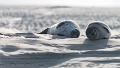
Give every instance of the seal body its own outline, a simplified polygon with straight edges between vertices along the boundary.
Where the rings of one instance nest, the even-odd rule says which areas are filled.
[[[106,39],[110,38],[111,34],[111,30],[108,25],[105,24],[101,22],[93,22],[89,24],[86,30],[86,36],[90,39],[94,40],[99,39]]]
[[[47,32],[47,34],[57,35],[70,37],[73,38],[78,38],[80,35],[80,29],[78,25],[76,25],[78,24],[72,21],[63,21],[59,23],[53,25],[47,29],[46,28]],[[43,30],[43,32],[44,32],[44,31]],[[46,32],[46,31],[45,31],[45,32]]]

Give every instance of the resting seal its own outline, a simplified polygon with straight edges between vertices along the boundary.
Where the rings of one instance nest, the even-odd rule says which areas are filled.
[[[78,25],[76,25],[78,24],[72,21],[62,21],[62,22],[55,24],[48,28],[39,33],[40,34],[46,34],[57,35],[64,36],[72,38],[78,38],[80,35],[80,29]]]
[[[98,39],[106,39],[110,38],[111,34],[111,30],[108,25],[105,24],[101,22],[93,22],[89,24],[86,30],[86,35],[88,38],[93,40]]]

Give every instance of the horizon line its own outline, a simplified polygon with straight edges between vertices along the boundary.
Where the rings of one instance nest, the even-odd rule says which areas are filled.
[[[56,7],[54,6],[59,7],[87,7],[90,8],[88,7],[93,8],[95,7],[96,8],[120,8],[120,6],[87,6],[75,5],[77,6],[73,5],[75,6],[71,5],[73,6],[67,5],[41,5],[29,4],[1,4],[0,6],[35,6],[48,7]]]

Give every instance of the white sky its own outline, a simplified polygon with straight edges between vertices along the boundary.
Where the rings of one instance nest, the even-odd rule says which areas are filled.
[[[89,7],[87,6],[92,7],[120,7],[120,0],[0,0],[0,5],[44,5],[42,6],[46,5],[45,6],[51,5],[55,5],[60,6],[58,5],[67,6],[76,6]]]

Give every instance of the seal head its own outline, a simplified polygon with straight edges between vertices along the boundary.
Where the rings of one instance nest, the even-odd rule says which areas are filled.
[[[86,31],[86,34],[88,38],[94,40],[94,39],[98,39],[99,35],[98,37],[99,33],[98,35],[99,31],[96,27],[90,27],[92,28],[88,28]]]
[[[80,32],[76,29],[72,30],[70,33],[70,37],[73,38],[78,38],[80,34]]]

